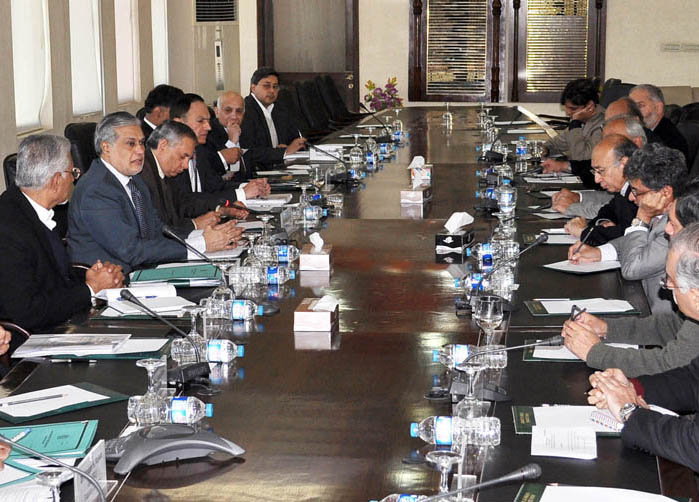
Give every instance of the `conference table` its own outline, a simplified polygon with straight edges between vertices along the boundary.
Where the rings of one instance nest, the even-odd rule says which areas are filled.
[[[409,107],[399,115],[410,138],[391,161],[346,192],[342,215],[325,219],[320,234],[332,247],[332,273],[302,271],[283,288],[270,290],[265,301],[278,304],[279,313],[225,326],[218,335],[245,344],[245,353],[217,380],[218,395],[198,397],[214,404],[214,416],[201,424],[247,450],[241,458],[214,457],[139,468],[125,477],[109,475],[120,482],[116,500],[259,501],[367,501],[395,493],[436,494],[440,474],[423,460],[430,446],[409,435],[410,424],[433,415],[451,415],[451,401],[425,399],[435,382],[444,380],[445,367],[432,361],[432,351],[450,343],[479,343],[480,331],[470,317],[456,316],[455,301],[460,295],[446,265],[435,260],[435,237],[453,211],[467,211],[477,216],[473,225],[477,243],[489,237],[498,219],[474,211],[476,180],[477,106],[452,107],[453,126],[444,127],[441,107]],[[624,488],[696,498],[692,472],[643,452],[624,448],[619,438],[598,438],[598,459],[580,460],[530,456],[530,436],[514,434],[511,405],[584,404],[590,370],[584,363],[524,362],[521,352],[513,351],[499,379],[512,401],[493,404],[489,412],[501,420],[502,444],[490,449],[477,475],[485,481],[535,461],[543,467],[539,482]],[[508,346],[558,334],[565,317],[533,318],[521,302],[536,297],[594,297],[625,298],[646,316],[649,309],[639,284],[622,280],[617,270],[578,277],[542,268],[543,264],[566,259],[566,246],[542,245],[521,256],[516,272],[519,287],[499,334]],[[90,365],[19,362],[1,384],[3,394],[35,390],[66,383],[88,381],[127,395],[142,394],[146,388],[146,373],[131,360],[113,360]],[[331,294],[340,301],[339,329],[329,333],[293,332],[294,311],[302,299]],[[102,319],[93,310],[59,327],[54,332],[127,332],[135,336],[167,336],[170,330],[157,321]],[[41,423],[98,418],[97,439],[116,437],[127,423],[125,401],[42,419]],[[400,205],[400,191],[409,184],[408,163],[417,154],[433,164],[433,199],[423,207],[409,208]],[[532,139],[554,134],[539,118],[522,108],[499,106],[491,111],[503,121],[529,119],[547,132],[527,136]],[[560,224],[518,209],[517,238]],[[479,493],[480,501],[514,501],[520,484],[508,484]],[[520,183],[518,208],[541,203]],[[207,295],[209,290],[180,290],[193,299]],[[325,143],[336,143],[350,128],[327,137]],[[175,321],[184,329],[190,328],[187,319]],[[63,495],[71,497],[71,488],[66,484]],[[517,139],[504,133],[503,140]]]

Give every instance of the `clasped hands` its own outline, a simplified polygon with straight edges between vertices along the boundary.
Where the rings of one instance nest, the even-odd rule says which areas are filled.
[[[589,380],[592,388],[588,393],[588,403],[602,409],[608,409],[618,422],[623,422],[620,413],[621,408],[628,403],[632,403],[644,408],[650,408],[645,400],[637,394],[635,388],[620,369],[616,368],[612,368],[601,372],[598,371],[589,376]]]

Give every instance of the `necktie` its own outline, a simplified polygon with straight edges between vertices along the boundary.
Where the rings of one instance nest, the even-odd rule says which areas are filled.
[[[127,184],[130,191],[139,227],[141,239],[150,239],[150,228],[145,213],[145,204],[143,195],[134,182],[132,178]]]

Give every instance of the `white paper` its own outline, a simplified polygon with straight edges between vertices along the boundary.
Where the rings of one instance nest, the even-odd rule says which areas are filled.
[[[563,214],[556,212],[535,212],[533,214],[539,217],[550,220],[564,219],[568,219],[569,217]]]
[[[591,313],[609,313],[624,312],[633,310],[633,306],[628,301],[615,299],[592,298],[590,299],[566,300],[543,300],[541,303],[549,314],[567,314],[571,312],[573,305],[577,305],[580,309],[584,308]]]
[[[194,303],[179,296],[173,297],[144,298],[140,301],[147,307],[157,313],[165,313],[180,312],[184,306],[196,305]],[[109,303],[109,307],[124,315],[140,314],[144,312],[140,307],[133,303],[125,300],[119,300]]]
[[[553,184],[557,183],[566,184],[578,184],[582,183],[581,179],[577,176],[554,176],[548,175],[545,177],[534,177],[528,176],[524,177],[524,182],[532,184]],[[552,193],[556,193],[555,191]]]
[[[533,355],[534,358],[547,359],[579,360],[579,358],[563,345],[558,346],[538,346],[534,348]],[[616,343],[609,343],[608,346],[627,349],[638,349],[639,345]]]
[[[581,459],[592,459],[597,458],[596,435],[594,430],[586,427],[582,428],[562,427],[543,427],[535,425],[532,428],[531,451],[531,456],[548,456]]]
[[[0,500],[5,500],[15,502],[52,502],[53,498],[49,487],[41,485],[34,479],[23,482],[0,488]],[[0,478],[10,466],[6,465],[4,470],[0,472]]]
[[[40,459],[23,457],[21,458],[13,458],[13,462],[32,468],[37,469],[48,466],[54,466],[54,464],[48,464],[47,461]],[[54,458],[59,458],[61,462],[73,466],[80,459],[76,457],[65,457],[57,455],[54,455]]]
[[[265,171],[257,171],[257,175],[264,177],[265,176],[275,176],[291,174],[286,171],[282,170],[267,170]]]
[[[255,210],[262,210],[276,207],[280,207],[292,200],[292,194],[288,193],[284,194],[271,194],[264,198],[248,199],[245,202],[246,207]]]
[[[339,303],[337,299],[331,295],[326,295],[319,299],[311,306],[310,310],[315,311],[323,311],[332,312],[335,310]]]
[[[521,129],[509,129],[507,130],[507,134],[540,134],[546,132],[542,129],[536,128],[525,128]]]
[[[107,399],[109,397],[103,395],[88,391],[72,385],[64,385],[31,392],[13,395],[5,398],[0,399],[0,410],[5,413],[14,417],[25,417],[50,412],[60,408],[80,404],[86,402],[94,402]],[[31,402],[22,404],[10,405],[4,405],[7,403],[46,396],[58,395],[63,393],[63,397]]]
[[[550,245],[571,245],[577,242],[577,238],[569,234],[559,234],[549,234],[548,238],[545,244]]]
[[[530,120],[516,120],[512,121],[494,121],[494,125],[502,126],[503,125],[523,125],[532,124],[534,123]]]
[[[135,296],[140,299],[159,297],[173,297],[177,296],[176,289],[174,286],[166,283],[148,283],[137,286],[131,286],[128,288],[113,288],[102,290],[94,296],[98,298],[105,300],[109,303],[119,300],[122,289],[127,289]]]
[[[90,333],[84,334],[72,333],[70,334],[55,334],[33,335],[13,353],[12,358],[39,357],[63,354],[80,355],[87,355],[99,353],[111,353],[119,348],[129,340],[131,334],[108,334]]]
[[[264,223],[261,221],[244,221],[236,223],[236,227],[239,227],[245,229],[245,230],[262,229],[264,228]]]
[[[317,253],[321,252],[324,244],[324,241],[318,232],[313,232],[309,237],[310,242],[312,243],[314,247],[313,251]]]
[[[543,266],[546,268],[567,272],[583,274],[612,270],[620,268],[620,262],[616,261],[605,261],[582,264],[573,264],[568,260],[553,263]]]
[[[548,233],[550,237],[551,235],[552,234],[557,234],[568,235],[564,227],[559,227],[561,228],[546,228],[541,230],[541,232],[546,233]]]
[[[672,499],[660,495],[631,490],[614,488],[592,487],[562,486],[548,485],[545,490],[539,502],[588,502],[592,501],[597,502],[672,502]]]
[[[589,428],[597,432],[610,433],[610,429],[594,422],[591,419],[592,412],[597,411],[617,422],[608,410],[599,410],[594,406],[555,405],[557,406],[550,406],[534,407],[535,425],[546,428],[557,427]]]
[[[239,245],[232,249],[222,250],[214,252],[208,252],[204,253],[208,258],[215,261],[218,260],[229,260],[237,258],[247,249],[247,246]],[[218,279],[213,279],[214,283],[219,283]],[[194,261],[204,261],[202,260],[191,260]],[[210,278],[206,280],[211,281]]]
[[[465,212],[454,212],[445,223],[444,226],[448,232],[453,233],[457,231],[462,227],[469,224],[473,223],[474,219],[469,213]]]
[[[155,352],[160,350],[169,340],[165,338],[131,338],[115,351],[111,352],[113,354],[127,354],[136,353]]]

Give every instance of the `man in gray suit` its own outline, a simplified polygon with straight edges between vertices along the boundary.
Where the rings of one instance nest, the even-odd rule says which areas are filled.
[[[625,235],[598,247],[583,245],[578,251],[578,245],[574,245],[569,248],[569,259],[574,263],[583,263],[618,260],[621,265],[622,276],[628,280],[641,280],[653,314],[672,311],[671,301],[660,297],[659,279],[663,276],[667,256],[668,242],[665,233],[669,211],[676,197],[680,195],[686,182],[686,169],[683,153],[658,144],[650,144],[635,152],[625,166],[624,173],[631,186],[631,200],[637,204],[638,210],[631,224],[625,231]]]

